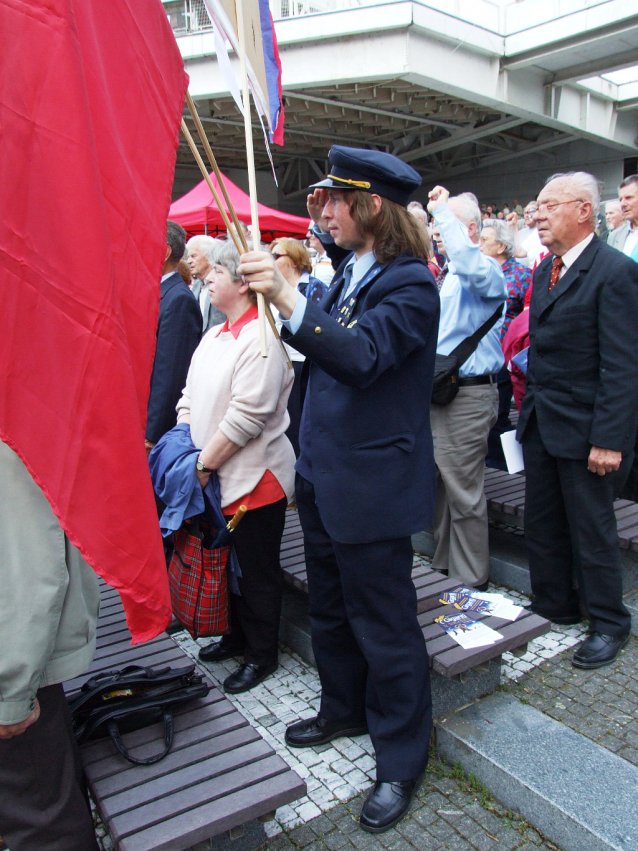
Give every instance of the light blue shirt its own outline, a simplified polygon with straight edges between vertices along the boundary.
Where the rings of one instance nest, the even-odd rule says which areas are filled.
[[[354,253],[347,263],[344,269],[344,274],[347,275],[347,269],[352,268],[352,276],[346,291],[342,295],[342,299],[349,295],[370,270],[374,264],[376,259],[373,252],[369,252],[357,259]],[[288,320],[282,320],[282,324],[293,334],[296,333],[301,325],[305,312],[307,300],[304,296],[300,294],[292,314]]]
[[[507,300],[507,290],[505,280],[499,264],[492,258],[482,254],[478,245],[470,240],[467,229],[452,212],[444,202],[436,208],[433,215],[443,240],[448,258],[448,271],[440,291],[441,310],[437,348],[437,354],[449,355],[461,341],[470,336]],[[480,341],[476,350],[460,368],[460,376],[474,376],[497,373],[504,364],[504,360],[499,340],[502,321],[501,317],[484,338]]]

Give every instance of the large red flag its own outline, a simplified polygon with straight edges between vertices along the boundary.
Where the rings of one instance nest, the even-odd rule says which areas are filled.
[[[0,277],[0,438],[16,450],[45,494],[67,535],[101,576],[120,591],[134,643],[156,636],[170,620],[170,602],[163,551],[144,447],[144,433],[159,306],[159,283],[166,246],[165,232],[187,76],[161,0],[0,0]]]

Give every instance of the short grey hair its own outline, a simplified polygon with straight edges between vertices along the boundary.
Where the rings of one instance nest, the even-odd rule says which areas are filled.
[[[612,199],[612,200],[607,201],[604,206],[605,206],[605,212],[607,212],[612,207],[616,207],[620,212],[621,208],[620,200],[616,199]]]
[[[545,185],[556,179],[569,179],[576,187],[583,200],[591,202],[592,207],[592,214],[590,218],[590,223],[595,226],[600,206],[600,190],[598,180],[592,175],[586,172],[578,171],[579,172],[556,173],[551,176],[546,180]]]
[[[240,256],[232,240],[228,239],[225,241],[221,242],[221,247],[215,259],[215,264],[223,266],[228,270],[233,280],[236,281],[241,277],[238,272],[240,264]],[[248,251],[252,250],[252,243],[248,240]]]
[[[514,256],[516,241],[515,236],[511,227],[505,220],[495,219],[489,219],[483,221],[482,229],[489,228],[493,228],[495,231],[496,240],[505,246],[505,251],[503,252],[508,259]]]
[[[469,192],[465,192],[451,198],[450,201],[455,201],[459,211],[457,216],[467,227],[470,223],[474,222],[479,230],[481,226],[481,212],[475,195]]]
[[[220,240],[206,235],[195,235],[189,239],[186,245],[187,251],[191,249],[198,249],[207,257],[208,261],[211,266],[216,262],[216,258],[224,243]]]

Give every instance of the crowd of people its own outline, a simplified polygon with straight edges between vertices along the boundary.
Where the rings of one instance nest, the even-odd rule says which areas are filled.
[[[196,451],[196,476],[202,488],[216,475],[225,518],[245,504],[248,511],[233,535],[241,575],[230,603],[230,632],[199,650],[204,661],[238,658],[238,666],[222,685],[230,694],[252,689],[276,670],[283,580],[279,556],[286,506],[296,504],[304,535],[313,647],[322,688],[318,715],[289,726],[285,742],[294,749],[322,745],[341,735],[371,734],[378,776],[359,817],[362,829],[383,833],[403,816],[427,763],[431,718],[429,667],[412,580],[412,534],[434,528],[433,567],[465,586],[485,591],[489,576],[488,522],[484,485],[485,463],[503,467],[499,436],[510,428],[512,394],[520,414],[517,430],[526,465],[525,532],[533,594],[530,609],[558,624],[590,620],[590,634],[573,656],[574,666],[593,669],[614,662],[629,638],[630,615],[623,603],[621,567],[613,504],[632,468],[638,423],[638,354],[633,337],[638,318],[638,175],[625,179],[600,220],[597,179],[584,172],[552,175],[528,205],[482,205],[470,191],[453,196],[442,185],[430,189],[426,206],[409,199],[422,183],[418,172],[389,153],[332,146],[329,173],[307,196],[311,225],[304,241],[284,237],[240,255],[232,240],[187,234],[169,221],[146,435],[147,454],[173,429],[186,427]],[[47,653],[26,668],[5,652],[0,668],[3,693],[11,697],[11,716],[0,714],[0,784],[22,791],[7,767],[20,765],[20,741],[41,710],[60,715],[61,691],[37,688],[53,669]],[[3,444],[0,524],[6,541],[16,537],[16,456]],[[269,300],[285,347],[268,330],[267,357],[262,357],[256,294]],[[95,587],[85,582],[76,619],[93,617]],[[67,644],[65,615],[49,627],[51,648]],[[23,800],[10,827],[20,851],[20,824],[31,817]],[[60,819],[76,819],[80,798],[70,790]],[[66,545],[69,575],[81,574],[81,557]],[[52,535],[62,536],[54,517],[47,515]],[[95,848],[87,838],[77,842],[78,851]]]

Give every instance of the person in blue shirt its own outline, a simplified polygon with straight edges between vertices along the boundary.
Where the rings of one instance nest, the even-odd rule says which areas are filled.
[[[432,566],[463,584],[484,590],[487,586],[489,566],[487,508],[483,487],[488,435],[497,418],[498,406],[497,375],[504,362],[500,341],[502,319],[498,319],[459,370],[459,393],[448,406],[433,406],[431,416],[435,456],[438,472],[438,486],[434,522],[435,551]],[[441,304],[437,354],[447,355],[489,319],[507,300],[507,288],[501,267],[494,259],[482,253],[478,244],[481,221],[480,210],[473,197],[466,194],[451,198],[447,190],[437,185],[430,193],[428,209],[435,219],[435,239],[447,262],[437,280]]]
[[[404,208],[421,179],[412,168],[388,153],[333,146],[330,153],[331,173],[309,197],[309,211],[322,231],[329,232],[337,245],[348,251],[325,298],[317,305],[287,284],[269,255],[255,253],[243,256],[241,270],[253,288],[265,293],[283,318],[282,339],[307,356],[304,377],[308,377],[300,433],[300,456],[296,465],[296,499],[303,530],[309,590],[313,648],[322,685],[319,715],[288,727],[285,739],[290,747],[312,747],[342,736],[370,732],[376,756],[377,780],[362,809],[359,825],[369,832],[385,832],[404,816],[427,762],[431,715],[428,656],[416,612],[416,592],[411,578],[413,555],[410,535],[431,525],[435,490],[435,474],[429,414],[440,303],[419,224]]]

